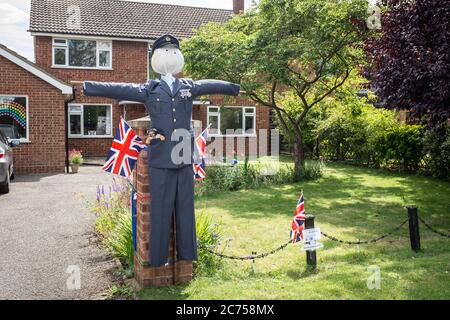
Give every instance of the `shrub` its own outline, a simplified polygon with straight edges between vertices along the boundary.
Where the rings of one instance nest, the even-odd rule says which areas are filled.
[[[110,234],[106,239],[106,245],[111,252],[119,259],[124,269],[129,271],[133,270],[133,262],[134,250],[132,236],[132,220],[131,215],[129,211],[123,211],[118,215],[118,219],[114,228]]]
[[[379,157],[383,160],[386,165],[400,166],[402,169],[410,171],[417,171],[423,155],[422,151],[423,133],[422,127],[418,125],[401,125],[390,128],[382,137],[381,135],[375,145],[375,149]]]
[[[335,100],[326,111],[324,119],[320,121],[316,131],[319,142],[319,154],[326,159],[345,161],[350,161],[356,164],[378,167],[381,165],[381,160],[374,149],[375,143],[380,137],[384,136],[385,132],[399,125],[396,117],[396,113],[388,110],[378,109],[361,101],[357,100],[347,105]]]
[[[446,124],[442,126],[438,126],[433,129],[426,132],[423,144],[424,145],[425,173],[441,179],[450,179],[450,130]]]
[[[312,180],[317,179],[323,176],[324,165],[322,161],[306,161],[305,164],[304,168],[300,175],[299,180]]]
[[[254,189],[262,186],[275,185],[295,182],[300,180],[317,179],[323,175],[323,163],[319,161],[306,161],[305,168],[300,176],[297,176],[293,166],[288,164],[279,164],[276,166],[269,162],[266,163],[262,162],[252,163],[245,161],[244,163],[233,166],[216,165],[208,166],[206,168],[207,177],[204,181],[197,183],[196,194],[210,193],[224,191],[233,191],[241,189]]]
[[[198,251],[198,261],[194,261],[194,275],[210,275],[215,272],[221,263],[221,259],[214,255],[204,248],[208,248],[211,250],[215,250],[220,243],[221,235],[218,225],[212,223],[212,216],[204,211],[200,211],[196,216],[196,227],[197,241],[199,246]]]
[[[97,186],[97,198],[92,207],[92,211],[96,214],[97,218],[95,222],[95,228],[97,232],[101,237],[108,250],[121,261],[122,265],[127,273],[132,273],[133,267],[133,247],[132,238],[131,201],[131,192],[126,181],[122,179],[118,180],[114,178],[112,186],[105,192],[105,186]]]

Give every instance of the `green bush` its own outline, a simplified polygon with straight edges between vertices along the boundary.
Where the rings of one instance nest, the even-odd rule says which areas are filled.
[[[200,211],[196,216],[196,230],[198,246],[198,261],[194,261],[194,275],[210,275],[214,273],[220,265],[222,261],[216,256],[211,253],[206,249],[215,250],[220,243],[222,237],[218,225],[212,223],[212,216],[205,211]]]
[[[424,142],[425,166],[424,170],[426,174],[442,179],[450,179],[450,128],[445,124],[441,126],[436,126],[433,130],[429,130],[425,133]]]
[[[131,215],[129,211],[123,212],[118,216],[118,220],[115,227],[110,234],[106,239],[106,244],[108,248],[120,261],[125,270],[133,270],[133,260],[134,250],[132,236],[132,220]]]
[[[423,139],[423,130],[421,126],[417,125],[401,125],[399,126],[395,126],[391,128],[383,135],[379,138],[375,145],[375,151],[380,159],[387,165],[400,167],[404,170],[416,172],[423,157],[422,147]]]
[[[127,275],[131,275],[133,268],[133,251],[132,232],[131,205],[131,192],[126,181],[113,179],[113,184],[106,192],[104,186],[98,186],[97,191],[97,198],[95,202],[92,206],[92,211],[96,214],[97,218],[95,222],[95,229],[102,239],[103,243],[110,252],[119,259]]]
[[[319,153],[322,158],[330,160],[347,161],[360,165],[378,167],[383,163],[374,148],[377,141],[384,136],[385,132],[391,129],[399,126],[396,113],[388,110],[378,109],[359,100],[347,105],[335,101],[326,109],[324,119],[320,121],[316,131],[319,144]]]
[[[289,164],[274,164],[270,162],[266,163],[257,162],[253,163],[246,161],[242,164],[235,165],[235,166],[216,165],[206,166],[206,172],[207,176],[204,181],[197,183],[196,194],[210,193],[224,191],[233,191],[243,189],[251,189],[258,188],[262,186],[275,185],[295,182],[301,180],[308,180],[320,178],[323,174],[323,170],[324,166],[322,162],[312,161],[307,161],[303,171],[299,177],[295,171],[293,165]]]

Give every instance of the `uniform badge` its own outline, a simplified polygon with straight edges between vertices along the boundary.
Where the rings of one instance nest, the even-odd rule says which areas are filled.
[[[181,98],[188,98],[192,97],[192,93],[191,93],[190,89],[182,89],[181,88],[180,93]]]

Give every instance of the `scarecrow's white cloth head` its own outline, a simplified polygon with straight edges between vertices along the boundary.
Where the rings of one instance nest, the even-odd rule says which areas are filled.
[[[180,50],[175,46],[171,45],[167,45],[160,48],[156,49],[153,53],[151,61],[152,69],[156,72],[162,75],[169,75],[169,74],[174,76],[182,71],[184,66],[184,57]]]

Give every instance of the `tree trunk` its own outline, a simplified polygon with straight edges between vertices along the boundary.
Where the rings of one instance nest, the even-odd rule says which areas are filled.
[[[296,173],[297,176],[300,177],[302,172],[304,168],[305,160],[304,154],[303,143],[302,133],[300,132],[295,134],[294,147],[294,153],[293,151],[294,159],[294,169]]]

